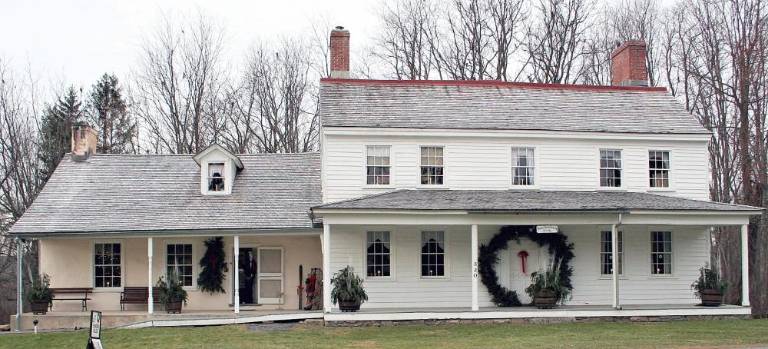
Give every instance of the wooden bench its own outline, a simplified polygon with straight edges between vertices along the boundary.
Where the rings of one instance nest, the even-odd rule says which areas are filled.
[[[120,303],[121,307],[121,311],[125,309],[125,304],[148,304],[148,287],[124,287],[121,296]],[[153,303],[160,303],[159,299],[160,291],[158,287],[153,287],[152,291],[153,297]]]
[[[87,301],[90,300],[89,295],[94,290],[91,288],[51,288],[53,295],[52,301],[69,301],[76,300],[81,302],[82,311],[87,311]],[[52,309],[52,303],[51,306]]]

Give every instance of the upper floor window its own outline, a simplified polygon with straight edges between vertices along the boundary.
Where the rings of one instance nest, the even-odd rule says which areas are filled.
[[[426,185],[440,185],[444,184],[444,170],[443,151],[443,147],[439,146],[423,146],[421,149],[421,184]]]
[[[653,150],[649,152],[649,184],[651,188],[668,188],[670,185],[669,181],[670,163],[670,156],[669,151],[657,151]]]
[[[612,231],[601,231],[601,248],[600,252],[601,258],[601,275],[611,275],[613,272],[613,257],[612,253],[613,249],[612,240]],[[617,232],[618,238],[618,273],[623,275],[623,232]]]
[[[390,184],[390,146],[378,145],[370,145],[366,147],[366,184],[371,185],[386,185]]]
[[[94,246],[94,287],[121,287],[122,272],[121,253],[121,243],[96,243]]]
[[[535,172],[534,148],[530,147],[512,147],[512,184],[516,186],[529,186],[535,184],[534,174]]]
[[[172,274],[184,286],[193,286],[193,272],[192,249],[192,244],[168,244],[166,254],[166,278],[170,278]]]
[[[600,187],[622,187],[622,158],[621,150],[609,149],[600,149]]]
[[[367,273],[365,274],[369,277],[389,277],[391,274],[390,247],[390,233],[387,231],[369,231],[367,234],[366,261]]]
[[[208,163],[208,190],[216,192],[225,191],[225,180],[224,173],[225,167],[224,163]]]
[[[445,276],[445,247],[444,232],[440,231],[422,231],[421,252],[421,276],[426,277],[430,277]]]
[[[651,273],[654,275],[661,275],[672,274],[672,247],[671,232],[667,231],[651,231]]]

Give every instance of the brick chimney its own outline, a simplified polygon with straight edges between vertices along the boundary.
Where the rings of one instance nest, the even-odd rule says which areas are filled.
[[[611,65],[612,85],[617,86],[648,86],[648,76],[646,66],[646,45],[644,41],[634,40],[629,40],[617,47],[611,54]]]
[[[341,26],[337,26],[331,31],[330,38],[330,66],[331,70],[330,75],[331,78],[349,78],[349,44],[350,34],[348,30]]]
[[[76,124],[72,126],[71,141],[71,147],[72,159],[76,161],[82,161],[88,159],[90,155],[96,154],[97,138],[97,132],[87,124]]]

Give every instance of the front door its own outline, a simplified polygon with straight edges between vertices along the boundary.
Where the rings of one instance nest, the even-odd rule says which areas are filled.
[[[283,301],[283,249],[272,247],[258,247],[257,280],[257,285],[258,295],[257,299],[259,304],[281,304]]]
[[[257,289],[256,279],[258,266],[257,263],[256,249],[252,248],[239,248],[238,269],[239,276],[238,277],[239,285],[236,285],[239,289],[240,304],[256,304],[256,295]]]

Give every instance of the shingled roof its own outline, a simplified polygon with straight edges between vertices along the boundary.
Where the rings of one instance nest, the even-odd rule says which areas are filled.
[[[447,210],[483,212],[518,212],[595,211],[665,210],[735,212],[751,213],[759,212],[762,208],[689,199],[636,192],[620,192],[513,190],[412,190],[402,189],[399,190],[316,206],[313,210],[323,209],[382,210]]]
[[[273,154],[239,155],[244,167],[237,175],[230,195],[207,196],[200,193],[200,168],[190,155],[94,155],[84,162],[72,161],[68,156],[64,158],[34,203],[11,229],[11,234],[108,233],[141,232],[158,233],[165,231],[214,230],[306,229],[314,227],[309,215],[309,208],[321,203],[320,177],[320,153],[301,153],[297,154]]]
[[[324,79],[321,84],[320,111],[324,127],[362,127],[385,128],[525,130],[637,133],[644,134],[709,134],[707,130],[691,115],[663,88],[565,85],[554,84],[508,83],[493,81],[396,81],[378,80]]]

